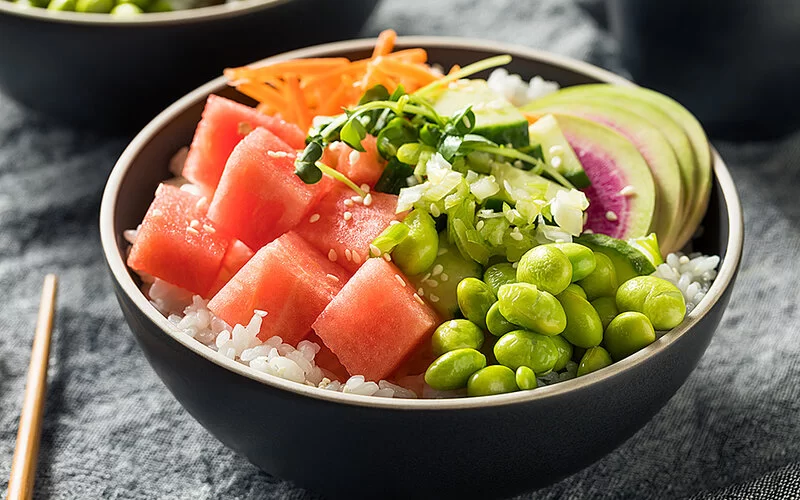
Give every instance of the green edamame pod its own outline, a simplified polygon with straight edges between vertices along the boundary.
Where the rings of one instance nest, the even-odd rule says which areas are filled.
[[[427,212],[420,210],[414,210],[405,217],[403,223],[410,228],[408,235],[397,244],[392,253],[392,258],[396,265],[407,275],[416,275],[424,272],[432,266],[437,256],[438,248],[438,236],[434,219]]]
[[[587,348],[599,345],[603,339],[603,329],[601,321],[596,311],[588,301],[576,294],[567,292],[561,294],[557,297],[566,315],[566,326],[561,335],[572,344],[576,346]]]
[[[548,244],[535,247],[525,253],[521,258],[518,264],[516,276],[518,281],[534,284],[539,289],[555,295],[560,293],[572,282],[572,265],[566,254],[554,245]]]
[[[499,337],[509,332],[520,329],[519,327],[508,321],[502,314],[499,309],[499,303],[495,302],[490,308],[486,316],[486,322],[487,328],[492,335]]]
[[[509,321],[524,328],[546,335],[556,335],[562,332],[566,326],[566,317],[562,306],[554,296],[545,291],[541,291],[534,285],[527,283],[515,283],[501,286],[498,292],[498,298],[500,313]]]
[[[517,282],[516,275],[516,269],[509,263],[499,263],[488,267],[484,273],[483,279],[492,289],[495,295],[501,285]]]
[[[529,367],[525,366],[521,366],[516,370],[515,375],[516,383],[519,389],[524,390],[531,390],[536,388],[538,384],[535,373]]]
[[[668,330],[677,326],[683,321],[686,313],[686,304],[682,293],[675,285],[668,281],[654,276],[640,276],[631,279],[622,284],[616,292],[616,304],[620,311],[635,311],[643,313],[650,321],[655,330]]]
[[[491,306],[495,303],[497,299],[491,288],[484,282],[476,278],[465,278],[457,285],[457,299],[459,307],[464,317],[468,319],[482,328],[487,329],[486,316]]]
[[[573,356],[574,347],[561,335],[551,336],[550,338],[553,342],[559,354],[557,361],[553,367],[553,371],[560,371],[564,369]]]
[[[562,251],[568,258],[572,265],[572,282],[581,280],[593,272],[596,266],[596,260],[593,251],[588,247],[575,243],[557,243],[553,245]]]
[[[623,312],[613,319],[605,331],[604,340],[604,345],[614,360],[618,361],[642,349],[656,340],[655,331],[649,320],[644,314],[637,312]]]
[[[577,371],[577,376],[579,377],[611,365],[613,362],[608,352],[603,347],[597,346],[588,349],[581,359]]]
[[[616,271],[610,258],[600,252],[594,252],[596,263],[594,271],[578,283],[584,290],[587,296],[588,300],[592,301],[599,297],[610,296],[615,296],[618,285]]]
[[[516,330],[505,335],[498,340],[493,349],[495,357],[499,363],[514,370],[522,366],[530,367],[536,374],[542,375],[550,372],[559,359],[560,355],[555,343],[547,336],[524,330]]]
[[[463,319],[454,319],[442,323],[434,332],[431,340],[433,353],[436,355],[462,348],[471,348],[479,351],[484,342],[484,333],[479,327],[469,320]]]
[[[604,332],[608,325],[619,313],[616,303],[616,299],[613,297],[601,297],[590,302],[597,312],[603,326]]]
[[[502,365],[492,365],[481,369],[473,374],[469,379],[467,385],[467,392],[469,396],[480,396],[507,393],[516,391],[518,388],[514,371]]]
[[[472,374],[486,366],[486,357],[475,349],[464,348],[447,352],[436,359],[427,369],[424,376],[425,382],[431,387],[438,390],[452,390],[464,387]]]

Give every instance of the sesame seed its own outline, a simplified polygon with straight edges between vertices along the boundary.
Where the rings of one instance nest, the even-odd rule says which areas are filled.
[[[254,314],[259,316],[263,318],[267,316],[268,314],[268,312],[263,310],[258,309],[254,309]]]
[[[328,259],[333,262],[337,261],[338,257],[338,256],[335,250],[334,249],[330,249],[328,253]]]
[[[627,197],[631,197],[636,195],[636,191],[634,186],[630,185],[627,185],[621,189],[619,193],[623,196]]]
[[[436,264],[433,268],[431,272],[432,276],[439,276],[437,275],[443,274],[442,273],[444,269],[442,265],[440,264]]]
[[[200,227],[200,222],[196,219],[194,219],[190,221],[190,227],[196,229]]]
[[[369,247],[369,251],[371,256],[377,256],[381,255],[380,247],[379,249],[375,244],[370,244]]]
[[[388,224],[391,226],[395,225],[400,223],[401,222],[397,220],[393,220]]]
[[[549,153],[552,155],[556,155],[564,152],[564,150],[563,146],[559,145],[554,145],[549,148]]]
[[[439,276],[439,280],[443,282],[445,282],[449,280],[449,275],[445,273],[443,273]]]
[[[557,168],[561,166],[562,162],[562,158],[559,156],[553,156],[550,161],[552,167]]]
[[[616,213],[612,211],[607,211],[605,215],[606,219],[613,222],[618,220],[618,217]]]
[[[208,203],[208,199],[206,197],[202,197],[195,203],[195,208],[199,210],[202,210],[206,207]]]
[[[370,206],[372,203],[373,199],[371,194],[369,193],[364,197],[363,204],[366,206]]]
[[[435,303],[439,301],[439,297],[438,296],[434,294],[430,294],[429,296],[429,300],[434,303]]]
[[[425,281],[425,283],[426,285],[432,288],[434,288],[438,287],[439,284],[438,281],[437,281],[433,279],[429,279]]]
[[[423,297],[424,295],[424,291],[422,287],[418,288],[417,293],[420,297]]]
[[[422,305],[424,305],[424,301],[423,300],[419,295],[415,293],[414,295],[414,299],[419,303]]]
[[[203,224],[203,228],[206,232],[210,234],[214,234],[216,231],[214,227],[208,224]]]
[[[268,150],[267,155],[274,158],[284,158],[289,156],[289,153],[288,153],[284,151],[269,151]]]
[[[422,279],[423,282],[427,280],[431,277],[431,273],[430,272],[426,274],[425,274]]]
[[[436,205],[432,203],[430,206],[430,212],[433,217],[437,217],[441,215],[441,211],[440,210]]]
[[[332,280],[337,282],[340,281],[338,277],[332,274],[327,274],[326,277]]]
[[[360,189],[366,193],[369,193],[370,191],[370,186],[367,184],[365,183],[360,185]]]
[[[353,203],[352,199],[347,199],[345,200],[344,201],[344,205],[348,207],[350,207],[354,205],[354,201]]]
[[[481,220],[477,222],[476,226],[476,230],[480,231],[481,230],[484,228],[485,224],[486,223],[482,220]]]
[[[440,256],[445,254],[449,251],[448,250],[447,248],[440,248],[437,252],[437,256]]]
[[[388,253],[384,253],[383,256],[384,260],[388,262],[391,262],[392,260],[391,255]]]
[[[348,157],[348,159],[351,165],[357,163],[360,157],[360,152],[355,150],[354,150],[352,151],[351,151]]]
[[[317,213],[310,215],[309,221],[310,223],[314,223],[320,220],[321,215]]]
[[[355,251],[353,251],[352,254],[352,258],[353,262],[357,264],[361,264],[362,260],[361,254],[359,252]]]
[[[513,166],[514,164],[514,167],[519,169],[523,169],[524,165],[524,163],[520,160],[515,160]]]
[[[518,265],[518,262],[514,262],[513,264],[512,262],[512,268],[517,269]]]
[[[522,241],[524,238],[524,236],[520,233],[518,229],[516,230],[511,232],[510,234],[511,238],[517,241]]]
[[[200,233],[198,230],[192,227],[188,226],[186,229],[187,232],[197,235],[201,234]]]
[[[362,202],[363,204],[363,197],[356,195],[357,196],[352,196],[350,199],[355,203],[361,204]]]
[[[343,214],[343,219],[346,221],[348,221],[352,219],[352,213],[348,211],[345,211]]]
[[[594,234],[594,232],[590,229],[585,229],[583,233],[586,234]]]
[[[352,261],[352,253],[350,249],[345,249],[345,257],[347,261]]]
[[[160,217],[164,214],[163,213],[160,209],[154,209],[152,212],[152,216],[155,217]]]
[[[404,287],[406,286],[406,282],[405,281],[399,274],[395,274],[395,279]]]

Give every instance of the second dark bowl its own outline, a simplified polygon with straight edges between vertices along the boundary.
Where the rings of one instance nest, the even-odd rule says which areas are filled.
[[[175,151],[189,143],[209,92],[237,97],[220,78],[189,94],[161,114],[136,137],[115,166],[104,193],[100,221],[103,248],[124,315],[153,368],[185,408],[219,440],[267,472],[330,496],[349,498],[481,498],[505,496],[550,484],[596,461],[631,437],[670,399],[692,371],[708,345],[727,304],[741,257],[743,233],[741,208],[733,182],[722,160],[715,153],[713,190],[703,236],[695,242],[698,250],[723,257],[719,274],[705,298],[682,325],[639,352],[607,368],[573,380],[535,390],[495,396],[445,400],[393,400],[329,392],[266,375],[227,358],[170,327],[170,323],[149,303],[125,265],[126,245],[121,232],[140,223],[158,183],[169,176],[166,165]],[[433,63],[461,65],[502,52],[515,57],[508,69],[528,79],[537,74],[565,85],[604,81],[630,85],[625,80],[590,65],[532,50],[489,42],[436,38],[404,38],[397,44],[402,48],[417,46],[426,48]],[[355,41],[322,46],[284,54],[281,58],[334,56],[363,57],[370,52],[372,41]]]

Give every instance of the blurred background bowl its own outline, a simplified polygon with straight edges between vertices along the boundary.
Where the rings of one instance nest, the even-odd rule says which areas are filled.
[[[98,129],[135,130],[180,96],[220,73],[224,67],[242,65],[291,48],[351,37],[358,33],[376,5],[377,0],[242,0],[227,4],[163,13],[144,14],[133,18],[122,19],[103,14],[49,11],[45,9],[21,6],[0,0],[0,90],[24,105],[66,123]]]
[[[722,257],[718,275],[707,294],[685,322],[644,349],[604,369],[579,378],[539,389],[487,397],[440,400],[398,400],[331,392],[274,377],[227,358],[173,328],[140,291],[138,281],[124,264],[128,247],[121,233],[140,224],[159,182],[170,177],[167,164],[177,150],[189,144],[209,93],[246,101],[220,77],[182,98],[152,121],[128,146],[111,174],[103,198],[100,217],[102,245],[122,311],[150,364],[182,405],[219,440],[267,472],[336,498],[483,498],[507,496],[552,483],[600,459],[642,428],[683,384],[708,346],[730,297],[744,244],[742,212],[735,186],[721,158],[714,152],[714,181],[703,233],[694,243],[694,250]],[[480,40],[414,37],[398,39],[397,48],[424,47],[431,62],[451,67],[506,52],[514,57],[507,69],[528,79],[537,74],[566,86],[603,81],[630,86],[627,80],[590,65],[539,51]],[[373,40],[334,43],[283,54],[279,58],[344,56],[354,59],[370,56]]]

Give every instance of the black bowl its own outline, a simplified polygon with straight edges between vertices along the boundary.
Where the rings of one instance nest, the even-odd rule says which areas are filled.
[[[0,0],[0,90],[24,105],[70,124],[100,129],[137,130],[160,111],[189,90],[220,74],[223,67],[242,65],[269,55],[314,43],[338,40],[356,35],[376,5],[377,0],[351,0],[340,2],[325,0],[242,0],[233,3],[196,9],[143,15],[130,19],[120,19],[108,15],[49,11],[37,8],[24,8],[4,0]]]
[[[123,154],[112,173],[103,198],[100,220],[103,247],[123,312],[151,365],[184,407],[217,438],[267,472],[332,496],[385,497],[481,497],[509,495],[555,482],[601,458],[634,434],[664,405],[688,377],[705,350],[727,305],[742,253],[743,225],[740,203],[730,175],[718,154],[714,154],[715,179],[703,236],[695,242],[697,250],[723,257],[719,274],[708,294],[683,324],[643,350],[611,366],[581,378],[530,391],[489,397],[443,400],[393,400],[327,392],[263,374],[224,357],[183,334],[172,331],[168,322],[145,298],[124,263],[126,244],[121,231],[136,226],[146,211],[158,182],[168,177],[167,164],[173,152],[189,143],[208,93],[234,95],[219,78],[189,94],[162,113],[139,134]],[[428,49],[431,61],[445,65],[463,64],[502,52],[515,56],[509,70],[530,77],[537,74],[565,85],[604,81],[630,85],[617,76],[587,64],[528,49],[479,41],[436,38],[403,38],[399,47],[421,46]],[[284,58],[341,55],[360,58],[369,52],[372,41],[353,41],[320,46],[279,56]]]

